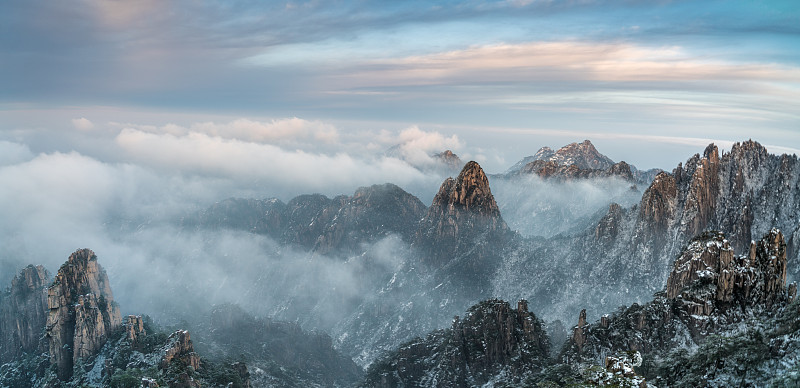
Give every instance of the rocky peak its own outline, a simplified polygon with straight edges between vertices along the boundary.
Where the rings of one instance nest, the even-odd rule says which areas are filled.
[[[432,155],[432,158],[438,162],[443,166],[445,171],[458,171],[463,165],[463,163],[459,157],[454,153],[450,150],[446,150],[440,153]]]
[[[554,153],[549,159],[563,165],[569,165],[574,164],[583,169],[609,169],[614,163],[611,159],[600,153],[588,139],[580,143],[572,143],[561,148]]]
[[[470,161],[464,167],[456,179],[449,178],[444,181],[421,223],[416,239],[419,244],[429,246],[439,252],[453,251],[459,242],[472,243],[464,240],[482,233],[507,230],[507,226],[500,215],[499,209],[490,190],[488,179],[478,162]]]
[[[101,348],[108,338],[109,334],[121,324],[121,318],[118,306],[114,302],[107,275],[97,261],[96,255],[90,249],[82,249],[73,253],[65,264],[61,266],[52,285],[47,290],[48,314],[46,324],[46,337],[48,341],[51,363],[57,366],[58,377],[62,380],[67,380],[72,374],[74,362],[94,356]]]
[[[0,294],[0,364],[14,359],[25,353],[36,353],[47,350],[45,344],[40,340],[41,330],[46,324],[47,298],[46,286],[51,277],[44,267],[29,265],[22,270],[12,281],[10,289],[4,293]]]
[[[468,210],[489,216],[499,216],[499,209],[490,190],[488,178],[478,163],[470,160],[464,167],[456,179],[448,178],[442,185],[439,191],[434,198],[431,208],[436,207],[444,207],[452,209],[463,209]]]
[[[583,168],[576,164],[563,165],[553,160],[536,160],[527,164],[518,171],[519,174],[533,174],[546,179],[556,179],[560,180],[581,179],[612,177],[618,177],[633,182],[634,178],[630,165],[623,161],[612,165],[607,169],[591,169]]]

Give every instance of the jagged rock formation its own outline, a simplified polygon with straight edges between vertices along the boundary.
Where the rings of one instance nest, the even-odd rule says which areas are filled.
[[[463,318],[455,317],[451,328],[434,332],[423,338],[415,339],[371,366],[363,387],[394,387],[401,386],[432,387],[437,386],[468,387],[501,382],[507,384],[519,383],[527,380],[540,371],[548,357],[549,342],[540,320],[527,310],[527,302],[519,301],[517,309],[512,309],[506,301],[488,300],[471,307]]]
[[[292,244],[322,254],[339,253],[348,255],[360,254],[363,244],[373,242],[390,234],[397,234],[410,241],[417,224],[425,213],[426,207],[420,200],[395,185],[387,184],[359,188],[352,196],[338,196],[332,199],[319,194],[301,195],[285,203],[277,199],[260,200],[244,199],[227,199],[212,206],[200,214],[184,220],[184,225],[206,228],[227,228],[267,235],[283,243]]]
[[[435,197],[425,216],[420,222],[416,234],[414,245],[421,253],[421,262],[436,272],[436,278],[453,285],[453,299],[466,299],[479,298],[488,288],[491,277],[501,260],[503,247],[513,236],[502,217],[490,189],[488,179],[478,163],[472,161],[467,163],[456,179],[449,178],[444,181]]]
[[[179,360],[185,365],[190,366],[196,370],[200,368],[200,359],[197,353],[195,353],[192,341],[189,332],[185,330],[178,330],[170,335],[167,340],[167,344],[164,349],[162,358],[160,364],[162,369],[167,369],[174,360]]]
[[[68,380],[72,374],[73,364],[77,361],[95,355],[105,343],[110,333],[122,324],[118,306],[114,302],[106,273],[97,262],[97,257],[91,250],[83,249],[75,252],[59,270],[54,282],[48,289],[48,312],[46,324],[46,336],[49,346],[50,362],[57,366],[58,376],[61,380]]]
[[[139,342],[139,339],[147,335],[146,331],[144,327],[144,322],[141,316],[131,315],[127,315],[124,325],[125,330],[128,339],[134,348]]]
[[[599,362],[605,355],[621,351],[640,351],[647,357],[664,356],[669,350],[700,345],[709,335],[723,331],[730,325],[757,316],[768,315],[786,305],[797,289],[786,286],[786,246],[781,232],[774,229],[758,242],[753,242],[748,254],[736,257],[724,234],[716,232],[703,233],[689,244],[675,262],[664,292],[657,294],[654,300],[642,306],[635,304],[592,325],[586,325],[585,309],[581,314],[571,339],[565,347],[562,357],[565,362],[590,361]]]
[[[448,178],[442,184],[425,216],[422,220],[416,234],[415,244],[425,251],[425,259],[429,261],[450,256],[455,256],[467,249],[471,249],[482,239],[500,237],[508,232],[508,228],[500,215],[499,209],[492,195],[487,177],[478,163],[471,161],[466,164],[456,179]]]
[[[507,298],[524,298],[541,303],[547,319],[564,319],[585,307],[589,316],[596,316],[621,304],[647,301],[667,279],[672,268],[672,261],[694,236],[706,230],[719,230],[725,233],[731,247],[738,252],[747,251],[753,238],[768,233],[773,225],[783,231],[786,237],[787,276],[797,276],[800,232],[800,164],[795,156],[768,154],[765,148],[756,142],[734,143],[730,153],[720,154],[718,148],[712,144],[670,173],[661,172],[644,193],[638,205],[625,209],[612,207],[584,232],[548,239],[529,240],[518,246],[496,274],[494,294]],[[524,288],[519,284],[531,284]]]
[[[27,353],[39,353],[46,351],[47,345],[42,339],[42,329],[45,325],[47,318],[47,292],[46,287],[50,280],[50,275],[44,267],[28,265],[12,280],[10,289],[0,295],[0,364],[10,361]]]

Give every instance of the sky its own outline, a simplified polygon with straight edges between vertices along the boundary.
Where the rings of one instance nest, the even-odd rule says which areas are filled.
[[[445,139],[456,137],[456,144],[436,144],[481,162],[490,172],[500,172],[543,146],[557,147],[588,138],[614,160],[625,160],[642,168],[670,168],[713,141],[726,148],[733,142],[754,138],[776,153],[797,153],[800,146],[800,4],[795,1],[549,1],[527,0],[491,1],[169,1],[86,0],[67,2],[4,1],[0,23],[0,140],[26,145],[33,154],[74,151],[109,162],[138,162],[143,158],[163,166],[182,169],[180,152],[161,161],[129,149],[134,138],[166,148],[172,143],[193,142],[185,137],[196,132],[170,133],[168,126],[192,127],[207,124],[222,127],[247,121],[259,124],[224,135],[199,131],[206,136],[328,156],[352,151],[377,152],[392,146],[402,131],[413,129]],[[295,121],[294,129],[260,127]]]

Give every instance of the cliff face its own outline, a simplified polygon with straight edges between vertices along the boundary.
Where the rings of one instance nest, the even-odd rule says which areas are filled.
[[[747,254],[736,256],[724,234],[716,232],[706,232],[695,238],[683,251],[675,262],[664,291],[656,295],[654,300],[641,306],[636,304],[611,316],[605,316],[598,322],[588,326],[583,311],[562,356],[568,362],[580,360],[601,361],[602,355],[623,351],[640,351],[647,355],[662,354],[673,349],[701,344],[708,335],[727,330],[728,326],[761,315],[769,315],[779,310],[795,297],[796,287],[786,287],[786,250],[782,232],[773,229],[758,242],[753,242]]]
[[[97,258],[91,250],[85,249],[74,252],[65,264],[61,266],[52,285],[48,288],[47,295],[48,311],[46,325],[46,336],[48,343],[51,363],[57,366],[58,376],[61,380],[67,380],[72,374],[73,364],[78,360],[87,358],[97,353],[106,341],[113,330],[120,326],[121,318],[118,306],[114,302],[106,273],[97,262]]]
[[[12,280],[11,288],[0,296],[0,364],[13,360],[25,353],[40,353],[46,351],[47,345],[41,340],[42,334],[42,329],[45,325],[47,317],[47,286],[51,277],[44,267],[28,265]]]
[[[480,386],[489,382],[519,383],[542,369],[548,356],[549,343],[541,323],[527,308],[526,301],[520,301],[515,310],[506,302],[498,300],[488,300],[471,307],[463,318],[456,317],[450,329],[435,332],[422,339],[415,339],[370,367],[363,387],[438,386],[444,384],[455,387]]]
[[[488,179],[478,163],[472,161],[467,163],[456,179],[448,178],[442,184],[418,229],[415,242],[426,251],[428,261],[445,256],[453,256],[466,245],[473,245],[477,237],[481,235],[505,233],[508,229],[500,214],[499,209],[490,190]]]
[[[486,286],[498,264],[503,246],[510,238],[512,234],[503,220],[490,188],[488,179],[478,163],[472,161],[467,163],[456,179],[449,178],[443,182],[424,218],[420,222],[413,245],[421,252],[421,261],[435,270],[442,270],[438,273],[443,279],[458,283],[461,289],[472,289],[467,295]]]

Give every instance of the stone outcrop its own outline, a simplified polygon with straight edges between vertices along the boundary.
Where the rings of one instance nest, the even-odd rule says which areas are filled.
[[[197,353],[195,353],[192,341],[189,332],[185,330],[179,330],[169,335],[163,354],[161,362],[161,368],[164,369],[168,368],[170,364],[177,360],[181,362],[185,365],[190,366],[196,370],[200,368],[200,359]]]
[[[105,343],[111,332],[121,325],[120,310],[114,301],[106,273],[97,262],[97,257],[91,250],[83,249],[73,253],[65,264],[61,266],[52,285],[48,289],[47,303],[48,311],[46,326],[46,336],[48,343],[51,363],[56,365],[58,377],[62,380],[71,378],[74,362],[95,355]]]
[[[508,228],[500,215],[499,209],[492,194],[487,177],[478,163],[471,161],[466,164],[456,179],[449,178],[444,181],[440,188],[420,225],[416,238],[418,243],[436,251],[428,253],[445,252],[454,252],[458,247],[459,243],[472,241],[463,241],[465,237],[472,237],[472,235],[506,231]]]
[[[622,227],[621,223],[625,214],[625,210],[617,203],[612,203],[609,207],[607,214],[600,220],[595,228],[595,240],[605,245],[611,245],[615,240]]]
[[[139,339],[147,335],[142,317],[143,316],[128,315],[125,321],[124,326],[127,338],[130,342],[134,348],[139,343]]]
[[[26,353],[38,353],[46,351],[47,345],[42,339],[42,328],[46,325],[47,315],[47,292],[46,288],[50,280],[50,275],[44,267],[28,265],[12,281],[10,289],[0,295],[0,364],[10,361]]]

